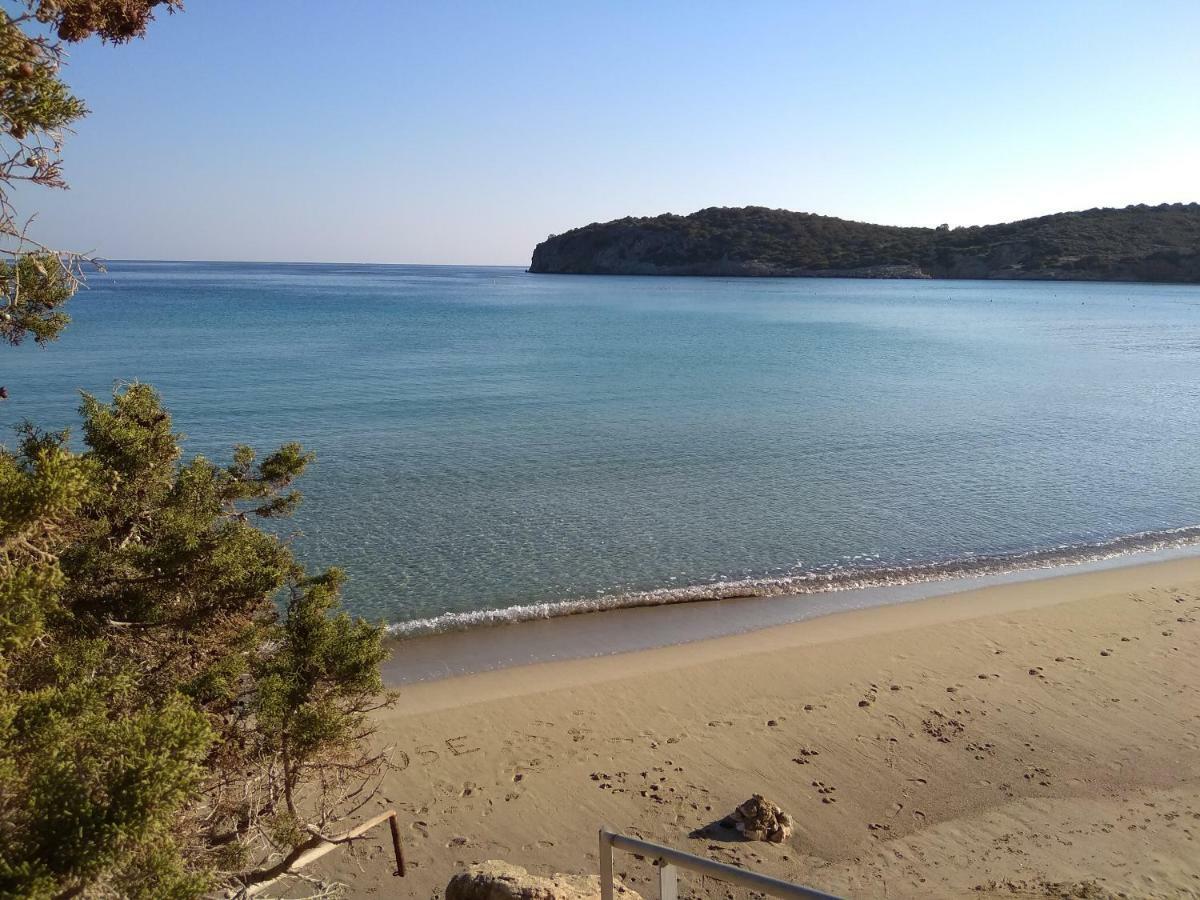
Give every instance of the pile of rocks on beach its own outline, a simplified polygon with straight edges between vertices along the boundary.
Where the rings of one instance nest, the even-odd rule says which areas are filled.
[[[774,843],[781,843],[791,836],[793,827],[792,818],[775,804],[767,800],[760,794],[756,794],[737,807],[733,814],[720,824],[733,827],[748,840],[762,840]]]

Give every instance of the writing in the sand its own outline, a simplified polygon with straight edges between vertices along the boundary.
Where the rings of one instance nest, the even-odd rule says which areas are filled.
[[[409,753],[401,749],[395,751],[394,763],[401,772],[406,769],[413,763],[413,757],[423,765],[430,765],[436,763],[446,754],[455,757],[479,752],[482,748],[469,746],[469,736],[463,735],[444,739],[441,745],[445,748],[440,750],[434,747],[426,746],[416,746],[411,757]]]

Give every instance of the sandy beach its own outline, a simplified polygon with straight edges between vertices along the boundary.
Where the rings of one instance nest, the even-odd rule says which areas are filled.
[[[404,687],[397,707],[380,718],[380,738],[393,745],[399,770],[388,776],[377,806],[399,809],[410,869],[403,881],[390,875],[386,830],[351,853],[332,853],[327,864],[357,897],[437,897],[453,874],[473,862],[500,858],[538,872],[596,873],[596,832],[601,825],[849,897],[1200,897],[1200,559],[1186,559],[1000,585],[898,605],[850,612],[735,636],[606,657],[540,664]],[[698,834],[756,791],[767,796],[796,819],[796,833],[783,845],[743,841],[720,829]],[[616,870],[648,897],[657,896],[650,864],[619,853]],[[681,895],[725,898],[741,892],[681,874]]]

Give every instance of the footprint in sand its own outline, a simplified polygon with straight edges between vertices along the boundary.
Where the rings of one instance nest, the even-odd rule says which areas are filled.
[[[1051,774],[1046,768],[1038,766],[1028,766],[1023,776],[1026,781],[1035,781],[1041,786],[1050,786],[1051,782],[1050,780]]]
[[[941,743],[949,743],[956,737],[962,734],[965,730],[965,726],[956,718],[949,717],[937,709],[932,709],[930,718],[924,719],[922,723],[924,732]]]
[[[593,772],[590,776],[591,780],[598,783],[598,787],[602,790],[608,790],[615,794],[624,793],[628,793],[628,789],[624,786],[629,773],[625,771],[620,771],[612,775],[601,772]]]
[[[811,761],[811,757],[819,756],[819,751],[805,747],[801,747],[799,750],[799,756],[793,758],[793,762],[803,765],[809,764]]]
[[[983,760],[988,756],[994,756],[995,750],[994,744],[987,742],[975,743],[977,742],[967,743],[965,749],[969,752],[973,754],[976,760]]]
[[[831,796],[838,788],[828,785],[821,781],[814,780],[811,785],[817,789],[817,793],[821,796],[822,803],[829,804],[836,803],[838,798]]]

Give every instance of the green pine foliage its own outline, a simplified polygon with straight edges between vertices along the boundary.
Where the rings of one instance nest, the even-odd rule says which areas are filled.
[[[283,541],[255,526],[255,518],[285,515],[299,500],[291,486],[312,458],[294,443],[259,460],[248,447],[238,447],[225,467],[198,456],[185,461],[169,416],[151,387],[135,383],[115,392],[110,403],[83,396],[83,452],[72,452],[67,437],[26,427],[15,450],[0,450],[0,865],[0,895],[49,897],[72,891],[135,897],[193,897],[219,886],[264,880],[315,838],[307,823],[335,820],[342,798],[372,782],[386,762],[370,750],[368,713],[386,701],[378,669],[385,656],[382,629],[341,612],[339,594],[344,577],[337,569],[308,577]]]
[[[338,822],[370,803],[388,760],[372,748],[370,711],[390,702],[379,675],[385,652],[383,628],[349,617],[340,607],[341,571],[307,574],[278,534],[258,526],[290,515],[301,499],[292,486],[313,458],[295,443],[264,456],[236,445],[227,464],[186,457],[159,396],[149,386],[131,383],[106,400],[83,395],[81,446],[73,446],[69,435],[22,426],[11,449],[0,445],[0,897],[189,898],[273,882]],[[12,204],[17,183],[65,188],[59,160],[64,133],[87,111],[61,78],[65,44],[94,36],[116,45],[143,35],[156,10],[177,11],[182,0],[15,0],[0,10],[0,340],[52,342],[69,322],[63,307],[81,286],[82,257],[38,245]]]
[[[17,346],[27,337],[32,337],[38,344],[44,344],[57,338],[70,320],[63,307],[76,291],[75,275],[68,264],[54,254],[39,251],[22,254],[6,261],[0,259],[0,339]]]
[[[182,0],[12,0],[0,7],[0,339],[18,345],[28,336],[41,343],[55,339],[70,319],[62,307],[80,286],[84,257],[44,247],[28,233],[32,219],[19,213],[12,202],[11,187],[19,183],[65,189],[60,156],[65,134],[89,112],[63,80],[64,44],[96,36],[106,42],[120,44],[143,35],[157,8],[172,11],[182,7]]]

